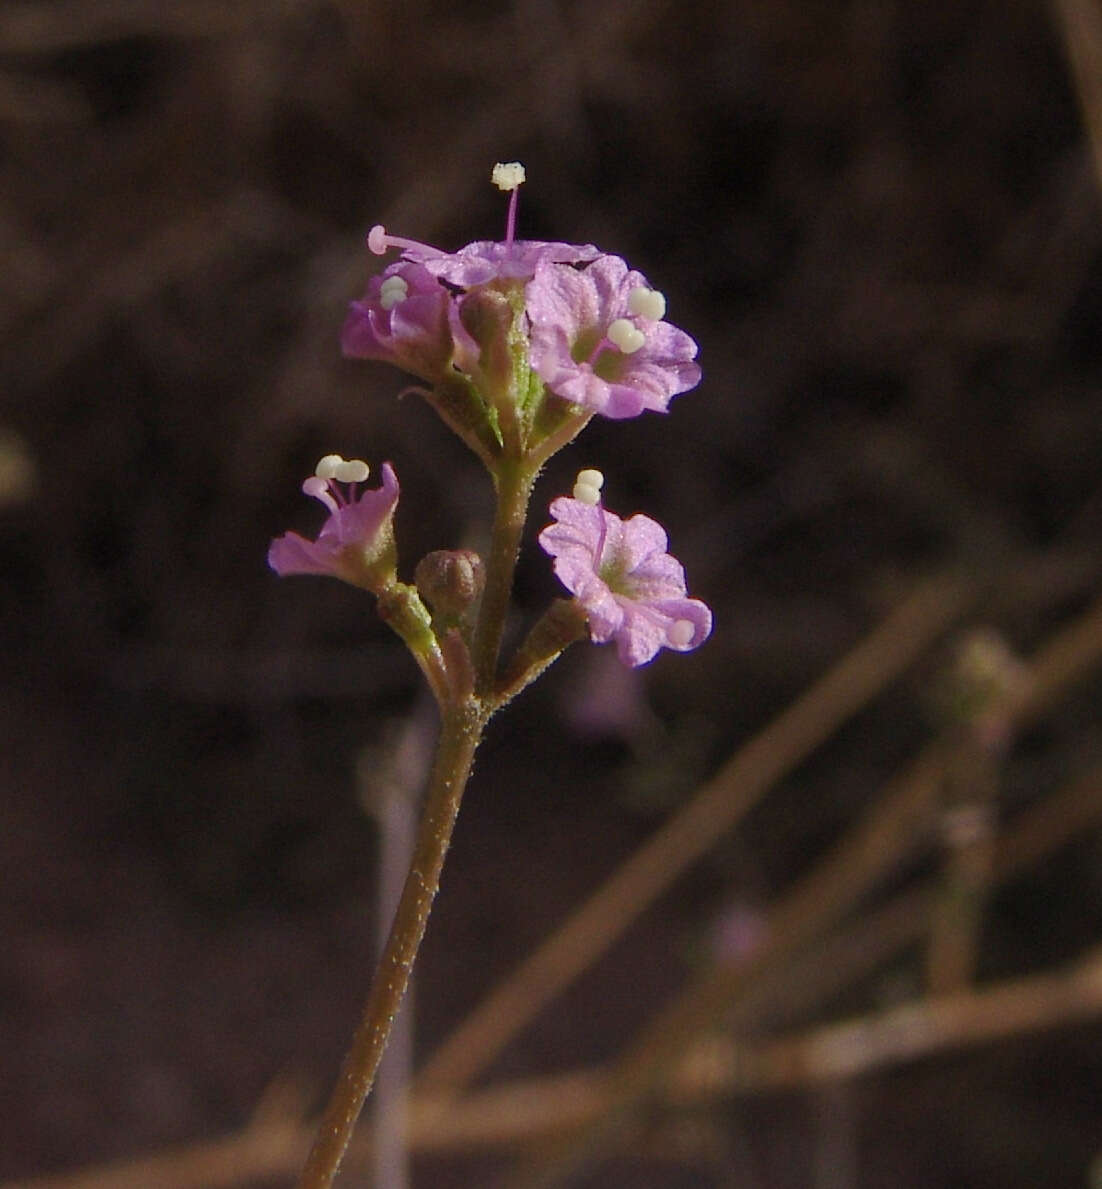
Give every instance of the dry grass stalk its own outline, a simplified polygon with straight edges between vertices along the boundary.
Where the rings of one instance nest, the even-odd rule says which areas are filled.
[[[546,1189],[589,1164],[616,1139],[619,1121],[654,1093],[692,1038],[712,1029],[744,990],[747,982],[829,928],[873,889],[878,881],[925,837],[929,814],[935,804],[953,751],[940,741],[927,747],[874,801],[870,812],[833,851],[780,902],[769,916],[769,940],[747,965],[735,969],[717,968],[704,974],[649,1026],[616,1066],[614,1093],[602,1118],[562,1136],[532,1155],[509,1183],[510,1189]],[[1090,672],[1102,656],[1102,602],[1098,602],[1076,621],[1062,629],[1036,654],[1031,669],[1032,689],[1013,716],[1018,727],[1034,720],[1074,682]]]

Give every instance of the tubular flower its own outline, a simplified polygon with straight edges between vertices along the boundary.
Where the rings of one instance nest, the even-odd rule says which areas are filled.
[[[694,361],[698,348],[692,337],[664,320],[665,300],[660,292],[650,289],[644,277],[616,256],[602,255],[583,268],[564,266],[544,257],[526,288],[526,306],[530,324],[530,363],[553,394],[613,419],[633,417],[645,410],[665,412],[672,397],[697,385],[702,373]]]
[[[440,379],[450,365],[457,350],[473,346],[455,317],[454,302],[451,294],[432,274],[418,263],[400,260],[370,280],[365,298],[352,302],[341,333],[342,352],[347,356],[388,362],[431,383]]]
[[[554,572],[587,613],[591,639],[598,644],[614,640],[620,661],[633,668],[650,662],[662,647],[684,652],[698,647],[712,631],[712,612],[703,602],[687,597],[683,566],[666,552],[669,540],[663,527],[640,513],[625,521],[602,507],[599,501],[600,472],[586,471],[581,474],[572,499],[564,496],[553,501],[549,509],[556,522],[540,532],[539,545],[554,558]]]
[[[304,481],[302,491],[325,505],[330,513],[315,541],[311,541],[291,531],[272,541],[268,555],[268,564],[280,577],[297,574],[318,574],[331,576],[378,593],[394,583],[396,559],[392,520],[399,495],[399,486],[394,470],[388,462],[381,467],[381,484],[379,488],[359,490],[359,486],[369,475],[368,465],[360,460],[345,460],[338,455],[328,455],[319,462],[314,475]]]

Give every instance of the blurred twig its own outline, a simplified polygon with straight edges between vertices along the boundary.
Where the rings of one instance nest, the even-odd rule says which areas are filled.
[[[427,781],[432,762],[436,717],[432,701],[424,694],[413,712],[401,723],[386,744],[361,752],[357,773],[360,803],[377,820],[380,837],[377,916],[378,954],[383,954],[416,839],[418,796]],[[414,1035],[414,988],[411,982],[397,1017],[377,1075],[371,1109],[372,1157],[375,1189],[406,1189],[409,1183],[408,1103],[412,1070]]]
[[[955,572],[923,582],[876,629],[775,720],[740,749],[698,794],[612,875],[610,879],[476,1009],[429,1060],[416,1080],[418,1088],[430,1092],[457,1091],[490,1063],[508,1040],[600,954],[694,861],[739,820],[775,782],[789,772],[894,678],[964,611],[978,590]]]
[[[301,1120],[302,1095],[293,1087],[277,1084],[244,1133],[219,1141],[65,1175],[4,1184],[3,1189],[205,1189],[228,1189],[248,1179],[291,1174],[300,1164],[313,1130]],[[780,967],[766,967],[749,978],[728,1022],[741,1034],[760,1026],[761,1020],[806,1013],[846,986],[866,976],[923,933],[933,901],[932,885],[907,891]],[[600,1117],[612,1085],[608,1071],[583,1071],[502,1085],[463,1098],[422,1096],[410,1103],[409,1142],[416,1151],[462,1149],[528,1140]],[[1102,818],[1102,766],[1096,766],[1067,787],[1018,816],[995,846],[994,879],[1008,881]],[[746,1069],[780,1069],[779,1061],[808,1040],[795,1037],[752,1044],[722,1036],[700,1036],[676,1062],[663,1089],[672,1105],[686,1105],[735,1092],[751,1093],[764,1087]],[[899,1061],[950,1045],[982,1042],[991,1036],[979,1025],[961,1024],[984,1014],[975,1002],[995,1003],[1000,993],[1014,997],[1029,980],[985,989],[980,996],[933,1001],[933,1019],[948,1021],[936,1034],[927,1033],[927,1048],[868,1049],[879,1054],[880,1062]],[[1034,1014],[1018,1012],[1019,1030],[1059,1024],[1060,975],[1049,984],[1035,984],[1051,993]],[[867,1027],[891,1036],[886,1020],[903,1018],[887,1013],[867,1018]],[[371,1145],[363,1136],[353,1144],[350,1163],[363,1164]],[[1077,987],[1082,968],[1076,967],[1070,977]]]
[[[1097,182],[1102,190],[1102,9],[1097,0],[1054,0],[1054,7],[1063,33],[1073,81],[1080,103]]]
[[[830,927],[924,838],[929,811],[934,805],[952,749],[945,742],[931,744],[875,799],[867,817],[775,906],[769,917],[769,938],[761,949],[743,968],[710,970],[689,986],[671,1007],[659,1015],[616,1066],[613,1094],[602,1118],[583,1128],[571,1129],[528,1160],[509,1185],[517,1189],[545,1189],[593,1162],[615,1137],[618,1123],[661,1084],[670,1066],[694,1036],[712,1027],[761,968],[780,962],[815,935]],[[1033,720],[1072,683],[1091,671],[1102,655],[1102,601],[1077,620],[1059,631],[1035,657],[1031,667],[1032,689],[1013,716],[1017,726]]]

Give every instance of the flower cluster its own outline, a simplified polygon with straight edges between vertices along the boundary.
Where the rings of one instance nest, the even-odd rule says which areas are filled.
[[[268,562],[278,574],[329,574],[379,594],[380,610],[416,653],[439,690],[484,687],[493,674],[523,517],[536,475],[548,457],[575,437],[594,414],[621,420],[647,411],[667,412],[672,398],[700,382],[696,343],[666,319],[666,298],[622,259],[589,245],[516,239],[517,192],[525,172],[517,163],[494,167],[493,182],[511,195],[504,240],[478,241],[451,253],[372,227],[367,245],[374,254],[400,253],[350,306],[340,339],[346,356],[386,361],[417,377],[426,387],[418,389],[491,470],[499,498],[499,521],[487,561],[467,552],[431,554],[417,569],[415,587],[397,582],[393,519],[399,487],[391,465],[384,463],[380,488],[366,489],[367,464],[329,455],[302,487],[330,512],[315,542],[289,532],[272,543]],[[587,625],[593,642],[615,642],[619,658],[632,668],[647,663],[663,648],[688,652],[711,633],[712,614],[704,603],[688,597],[682,566],[667,552],[667,535],[658,523],[639,513],[624,521],[601,505],[601,472],[582,471],[571,497],[556,498],[549,507],[555,520],[538,538],[573,600],[552,608],[521,651],[526,680]]]
[[[515,164],[495,167],[494,182],[512,192],[505,241],[472,243],[453,253],[387,233],[381,225],[373,228],[367,240],[370,250],[380,255],[397,248],[402,257],[371,282],[364,300],[353,303],[343,329],[342,345],[345,355],[390,362],[433,385],[452,379],[455,373],[484,388],[486,343],[476,310],[485,305],[485,290],[506,297],[527,351],[518,367],[534,372],[547,395],[585,410],[619,420],[647,411],[667,412],[672,397],[694,387],[700,380],[696,343],[683,331],[665,321],[665,298],[619,257],[586,245],[514,239],[517,190],[524,170]],[[526,390],[529,377],[510,376],[513,392]]]

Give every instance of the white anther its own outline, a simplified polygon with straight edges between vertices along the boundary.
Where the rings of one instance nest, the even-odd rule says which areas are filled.
[[[676,648],[684,648],[690,644],[695,634],[695,625],[689,620],[682,619],[676,621],[669,629],[667,633],[667,639],[670,645]]]
[[[612,322],[607,331],[607,338],[625,354],[632,354],[640,349],[644,344],[646,336],[627,319],[621,318]]]
[[[340,454],[331,454],[323,457],[318,463],[315,469],[315,476],[319,479],[326,481],[332,480],[343,483],[353,483],[365,481],[369,474],[369,467],[364,461],[356,459],[346,461]]]
[[[380,289],[380,303],[384,310],[389,310],[408,297],[408,284],[401,276],[391,276],[382,282]]]
[[[522,164],[517,162],[495,164],[492,171],[491,180],[500,190],[506,192],[516,190],[525,180],[525,170]]]
[[[329,480],[335,478],[335,469],[345,461],[340,454],[330,454],[321,458],[317,464],[315,470],[315,476],[320,479],[325,480]]]
[[[579,472],[573,490],[573,498],[579,502],[592,506],[599,504],[601,496],[600,492],[604,482],[604,477],[602,473],[592,468]]]
[[[344,461],[336,467],[333,477],[336,481],[343,483],[357,483],[365,481],[370,473],[369,466],[362,460],[355,459]]]
[[[640,286],[635,288],[629,293],[628,306],[630,313],[656,321],[660,320],[664,317],[666,310],[666,301],[664,295],[659,291]]]

